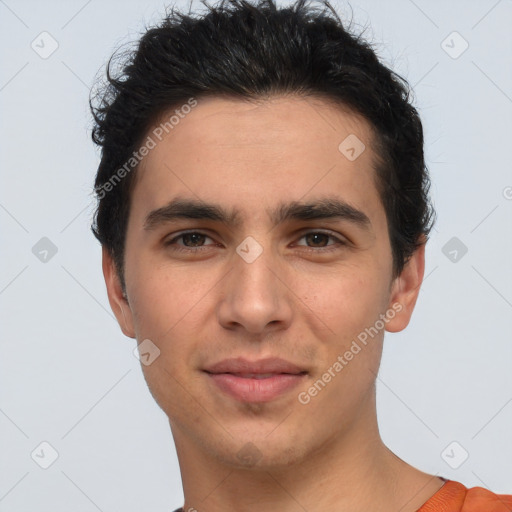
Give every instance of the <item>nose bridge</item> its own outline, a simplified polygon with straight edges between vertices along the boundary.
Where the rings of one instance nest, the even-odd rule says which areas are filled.
[[[240,323],[247,331],[256,332],[263,331],[269,323],[288,323],[291,315],[291,310],[287,295],[286,288],[275,275],[279,275],[279,266],[278,257],[270,246],[270,236],[265,237],[265,246],[253,237],[249,236],[244,239],[236,249],[236,254],[233,255],[232,268],[225,286],[219,313],[221,323],[228,328]]]
[[[258,296],[270,298],[275,291],[275,273],[271,271],[272,267],[276,265],[276,260],[269,245],[265,250],[258,242],[250,241],[243,241],[236,250],[238,257],[234,257],[234,269],[240,286],[236,286],[236,294],[241,295]]]

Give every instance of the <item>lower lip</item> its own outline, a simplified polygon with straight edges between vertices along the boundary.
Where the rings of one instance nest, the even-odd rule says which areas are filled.
[[[284,393],[299,385],[305,376],[305,374],[277,374],[271,377],[260,379],[250,378],[246,378],[231,374],[214,374],[206,373],[222,391],[243,402],[267,402],[272,400]]]

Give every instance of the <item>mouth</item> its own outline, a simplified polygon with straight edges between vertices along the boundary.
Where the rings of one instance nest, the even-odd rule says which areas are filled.
[[[249,403],[260,403],[269,402],[289,392],[304,381],[306,373],[292,374],[283,373],[277,374],[249,374],[211,373],[205,372],[218,389],[227,395],[239,401]]]
[[[222,361],[203,371],[214,385],[216,389],[241,402],[256,403],[270,402],[289,392],[303,382],[308,372],[289,362],[274,358],[252,362],[239,358]]]
[[[265,379],[274,377],[278,375],[302,375],[308,372],[301,372],[296,374],[292,373],[266,373],[262,374],[256,373],[248,374],[250,373],[233,373],[227,372],[225,373],[211,373],[211,375],[233,375],[237,377],[249,379]]]

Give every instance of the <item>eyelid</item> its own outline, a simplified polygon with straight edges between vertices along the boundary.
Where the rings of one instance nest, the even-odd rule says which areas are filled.
[[[332,239],[341,244],[348,244],[351,242],[347,238],[339,233],[328,230],[325,230],[320,228],[314,229],[316,228],[306,228],[308,229],[298,231],[295,236],[301,239],[310,234],[322,234],[328,236]]]
[[[163,245],[171,245],[177,240],[188,234],[196,234],[204,236],[213,240],[212,236],[202,230],[196,229],[190,229],[192,230],[187,230],[178,232],[172,234],[172,238],[169,239],[165,238],[163,243],[165,244]],[[187,248],[186,246],[182,246],[188,249],[194,249],[192,248]],[[197,249],[201,247],[196,248]]]
[[[299,245],[297,246],[302,247],[307,251],[311,251],[320,253],[329,251],[344,246],[349,245],[351,242],[344,236],[331,231],[317,228],[306,228],[295,233],[294,237],[300,240],[310,234],[324,234],[336,242],[323,247],[310,247],[306,245]],[[191,229],[172,234],[172,238],[163,242],[165,246],[169,246],[176,245],[181,250],[191,252],[191,253],[203,250],[207,250],[209,246],[188,247],[184,245],[179,245],[175,242],[187,234],[196,234],[204,236],[213,240],[213,237],[201,229]]]

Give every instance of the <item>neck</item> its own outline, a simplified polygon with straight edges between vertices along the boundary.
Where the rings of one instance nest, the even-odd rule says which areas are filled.
[[[333,512],[341,510],[345,512],[365,512],[369,510],[399,510],[403,512],[414,512],[445,483],[440,479],[417,470],[400,459],[385,446],[380,437],[376,419],[374,394],[373,407],[366,410],[342,435],[338,432],[316,449],[305,453],[303,457],[288,464],[247,468],[242,468],[222,461],[201,447],[175,424],[171,424],[181,471],[185,500],[184,511],[193,510],[200,512],[224,512],[231,509],[240,512],[297,512],[312,511]]]

